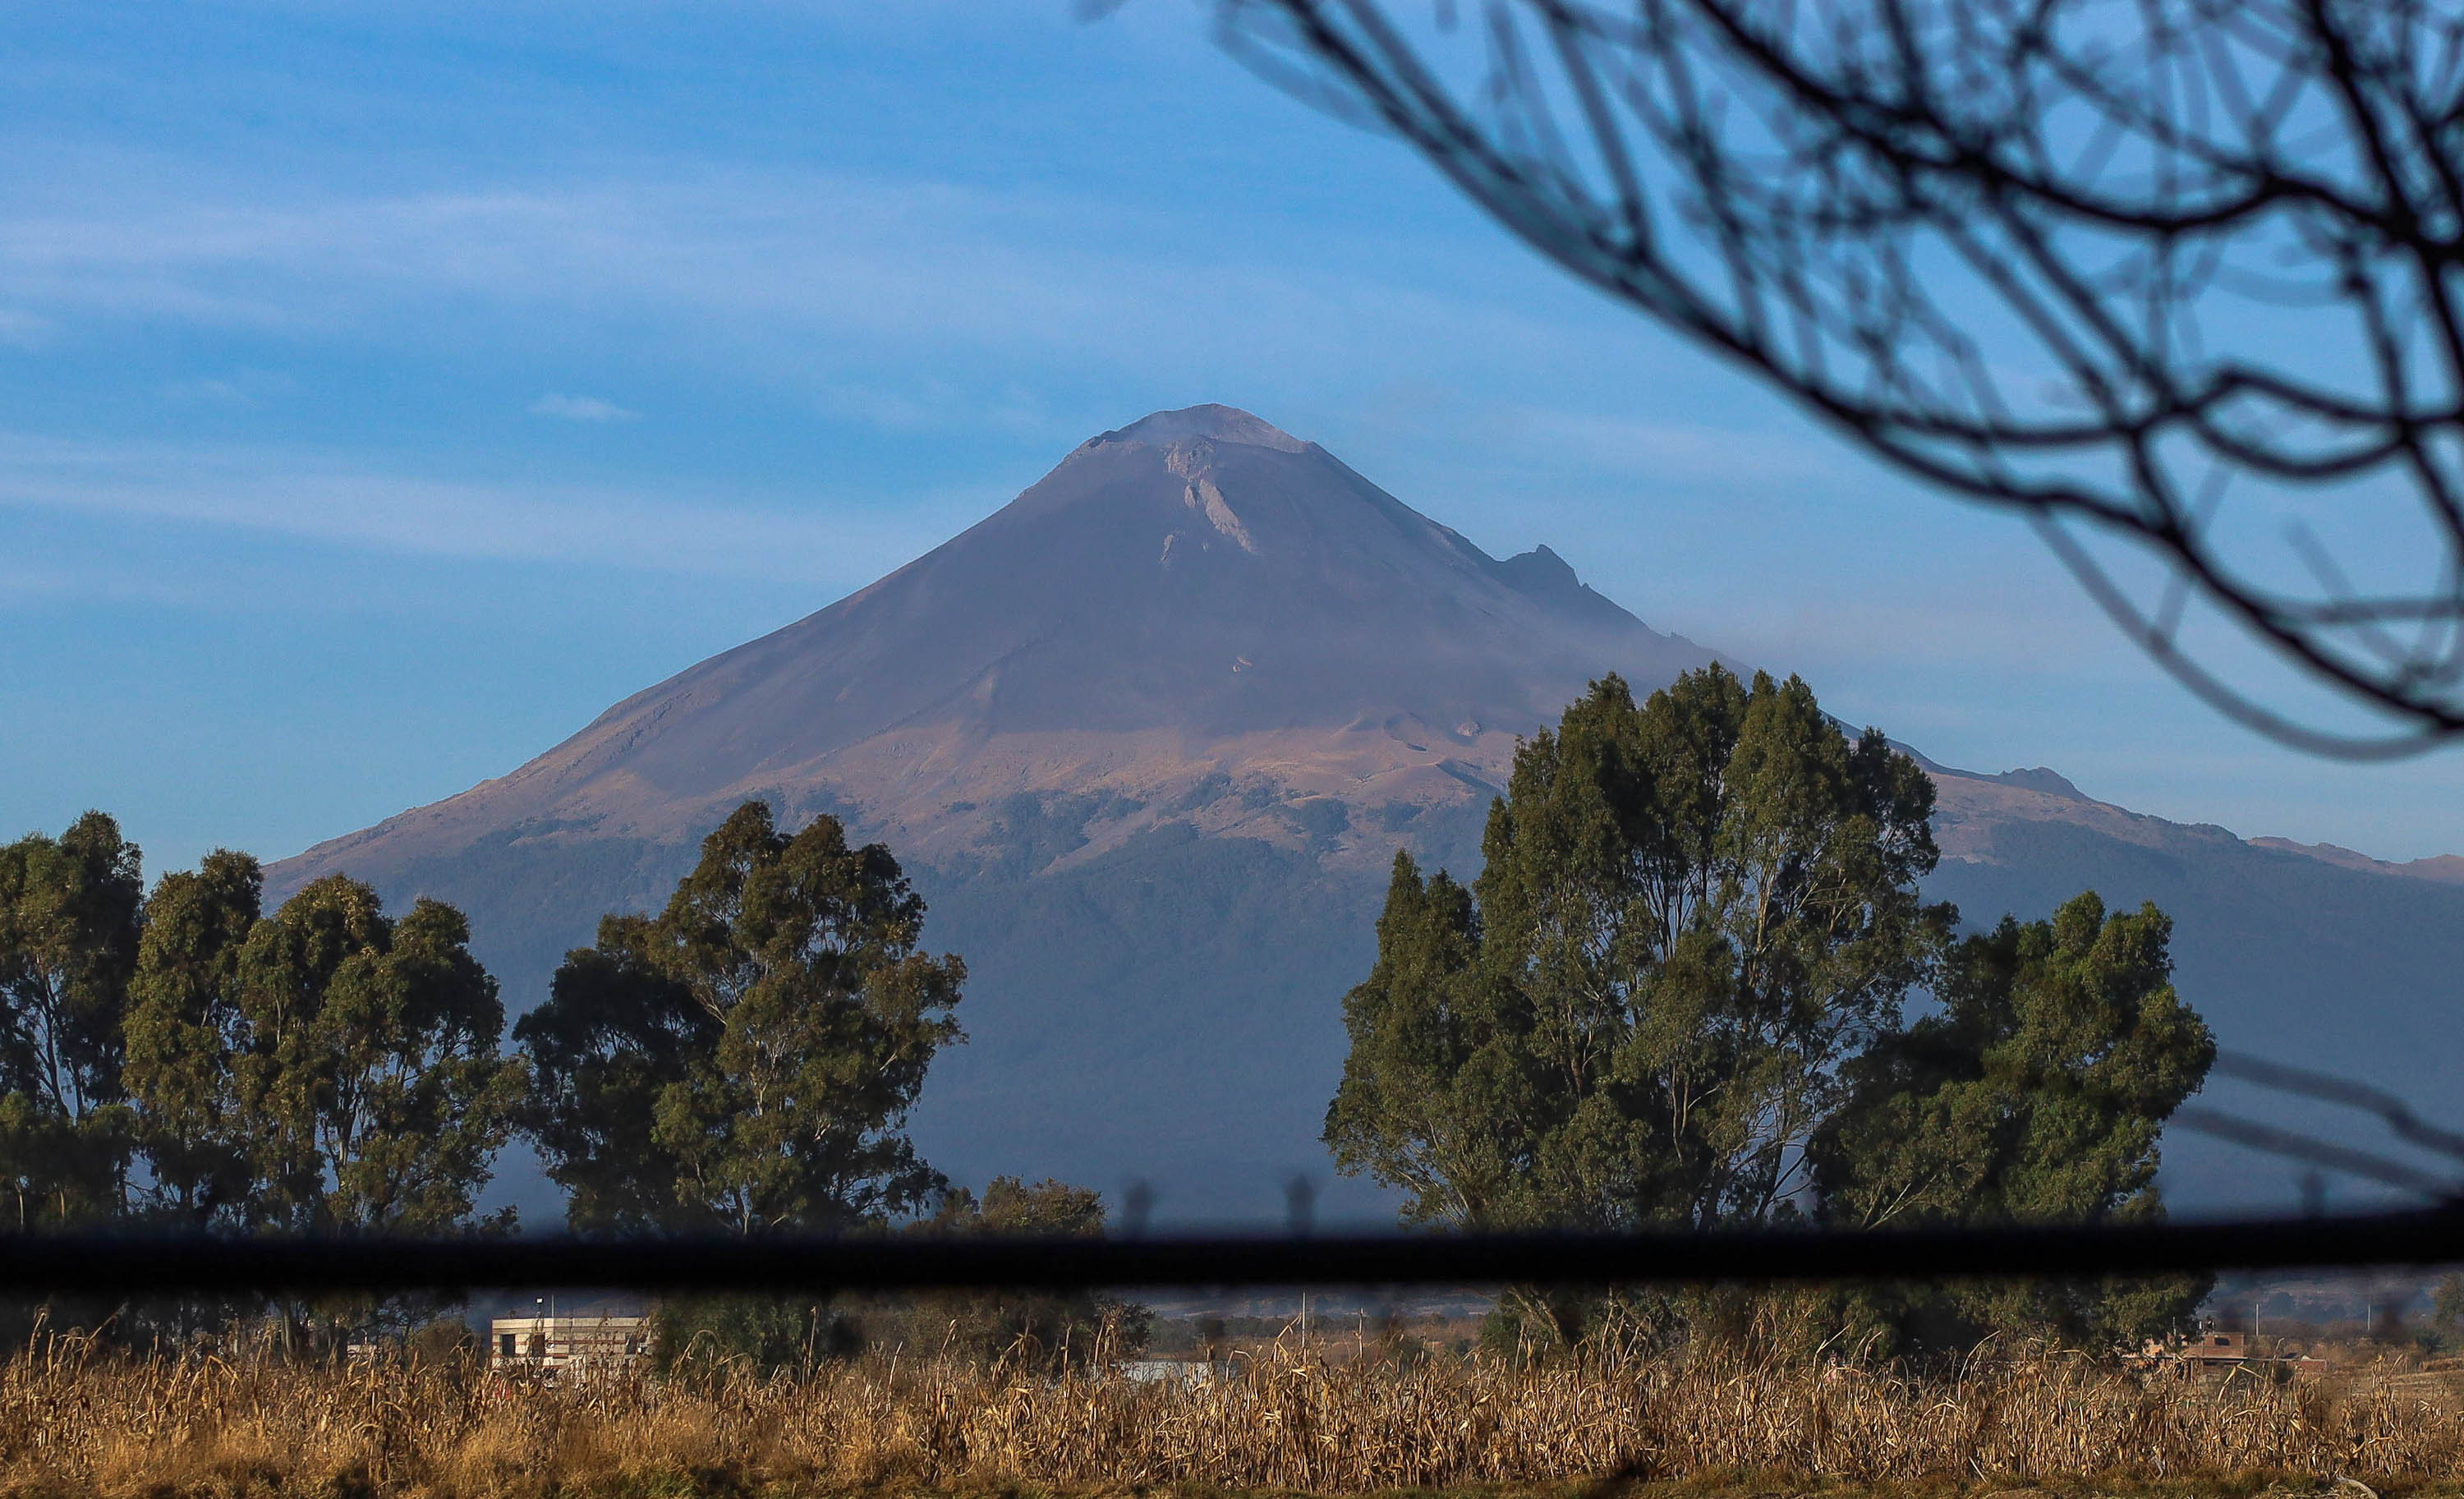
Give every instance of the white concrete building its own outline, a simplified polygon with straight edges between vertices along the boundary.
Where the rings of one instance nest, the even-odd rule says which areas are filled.
[[[651,1334],[649,1316],[585,1313],[575,1315],[545,1315],[497,1317],[490,1322],[489,1346],[491,1369],[508,1372],[527,1371],[554,1375],[605,1372],[622,1368],[648,1355]]]

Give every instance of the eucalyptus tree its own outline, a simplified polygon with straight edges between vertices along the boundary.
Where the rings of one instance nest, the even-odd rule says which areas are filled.
[[[1352,1050],[1324,1131],[1341,1167],[1407,1190],[1406,1219],[1468,1227],[1763,1223],[1784,1215],[1806,1185],[1804,1146],[1838,1101],[1837,1066],[1898,1019],[1903,998],[1924,978],[1956,914],[1920,901],[1915,881],[1935,864],[1929,780],[1872,729],[1853,740],[1823,714],[1804,683],[1758,674],[1749,686],[1718,665],[1685,675],[1638,707],[1623,681],[1609,676],[1518,751],[1507,794],[1490,810],[1483,871],[1470,890],[1398,854],[1372,973],[1345,1001]]]
[[[505,1020],[495,982],[468,951],[468,921],[451,906],[424,898],[394,919],[369,886],[337,874],[308,884],[270,915],[260,915],[262,873],[253,857],[218,849],[196,871],[165,875],[152,897],[127,1019],[127,1083],[149,1162],[154,1209],[198,1226],[306,1233],[438,1233],[467,1227],[524,1094],[521,1063],[499,1053]]]
[[[237,1097],[253,1134],[257,1183],[274,1224],[306,1232],[439,1232],[467,1223],[525,1093],[522,1064],[498,1052],[505,1021],[496,982],[470,953],[468,920],[451,905],[423,897],[400,919],[387,918],[372,887],[334,874],[306,885],[253,930],[238,955],[235,996],[247,1041],[231,1057]]]
[[[11,1225],[22,1230],[117,1213],[124,1203],[132,1148],[130,1113],[121,1102],[122,1014],[138,949],[143,891],[141,853],[105,813],[89,810],[56,839],[35,832],[0,848],[0,1182],[10,1194],[4,1209]]]
[[[274,1210],[254,1173],[262,1129],[242,1105],[235,1060],[252,1044],[248,1019],[240,1004],[240,954],[262,915],[263,874],[257,860],[244,853],[216,849],[195,870],[163,875],[146,903],[144,928],[124,1022],[126,1055],[122,1081],[138,1113],[140,1143],[147,1164],[149,1210],[189,1226],[210,1227],[251,1223]]]
[[[918,950],[926,906],[883,845],[850,847],[838,821],[823,815],[793,835],[778,831],[765,803],[746,802],[703,842],[699,859],[657,916],[607,915],[594,947],[571,952],[556,976],[551,999],[515,1029],[536,1079],[528,1124],[554,1179],[570,1192],[569,1219],[577,1229],[732,1232],[836,1231],[881,1222],[927,1203],[945,1182],[915,1152],[902,1126],[936,1052],[963,1038],[954,1015],[966,973],[960,959]]]
[[[2164,1213],[2157,1183],[2162,1125],[2202,1084],[2216,1051],[2210,1029],[2171,984],[2170,920],[2153,905],[2111,915],[2093,892],[2065,902],[2049,921],[2003,921],[1958,943],[1941,968],[1938,1010],[1880,1040],[1845,1067],[1846,1097],[1812,1142],[1821,1216],[1843,1227],[2152,1221]],[[1892,1319],[1937,1341],[1965,1341],[1995,1328],[2020,1328],[2070,1336],[2131,1336],[2168,1330],[2205,1295],[2206,1276],[2083,1282],[2042,1280],[1905,1289],[1874,1302]]]

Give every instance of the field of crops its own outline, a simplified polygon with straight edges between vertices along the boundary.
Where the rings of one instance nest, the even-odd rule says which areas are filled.
[[[1341,1493],[1468,1486],[1521,1489],[1612,1476],[1647,1486],[1746,1484],[1750,1493],[2154,1485],[2242,1492],[2444,1488],[2464,1478],[2464,1410],[2446,1382],[2349,1373],[2320,1380],[2195,1379],[2112,1368],[2057,1353],[1982,1357],[1933,1372],[1759,1358],[1734,1349],[1664,1356],[1621,1353],[1520,1369],[1487,1358],[1402,1360],[1269,1345],[1205,1379],[1133,1379],[1116,1371],[1056,1376],[896,1353],[767,1378],[730,1364],[688,1365],[671,1378],[630,1373],[561,1387],[501,1377],[464,1357],[322,1364],[239,1356],[137,1356],[60,1336],[0,1364],[0,1486],[12,1495],[374,1495],[733,1494],[935,1489],[1080,1492],[1185,1487]]]

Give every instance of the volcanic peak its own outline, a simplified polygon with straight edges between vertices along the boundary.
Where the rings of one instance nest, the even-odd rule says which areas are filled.
[[[1136,442],[1161,446],[1193,439],[1264,447],[1295,453],[1305,452],[1310,446],[1247,411],[1227,406],[1209,403],[1179,409],[1155,411],[1125,427],[1098,434],[1083,446],[1089,448],[1113,442]]]

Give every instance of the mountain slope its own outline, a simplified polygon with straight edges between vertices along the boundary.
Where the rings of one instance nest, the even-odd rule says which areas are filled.
[[[2362,1081],[2413,1099],[2431,1117],[2453,1114],[2446,1102],[2464,1095],[2464,1047],[2457,1046],[2459,1000],[2464,1000],[2464,888],[2440,875],[2450,861],[2430,859],[2411,866],[2326,858],[2279,839],[2242,840],[2221,827],[2179,825],[2089,799],[2062,782],[2066,795],[1937,768],[1937,839],[1946,854],[1927,893],[1956,902],[1971,922],[1989,923],[2004,912],[2041,915],[2079,891],[2094,889],[2114,908],[2152,900],[2173,918],[2176,982],[2228,1047]],[[2302,1199],[2304,1168],[2175,1130],[2166,1140],[2167,1194],[2192,1209],[2237,1203],[2288,1207]],[[2220,1078],[2211,1082],[2204,1103],[2384,1153],[2407,1154],[2385,1134],[2353,1114]],[[2334,1201],[2371,1194],[2338,1181]],[[2453,1175],[2453,1165],[2431,1158],[2421,1164]]]
[[[937,1159],[964,1171],[1058,1172],[1114,1186],[1125,1172],[1221,1186],[1229,1203],[1279,1201],[1283,1177],[1324,1164],[1312,1137],[1341,1053],[1337,996],[1366,961],[1386,866],[1398,843],[1463,869],[1517,743],[1609,669],[1650,688],[1712,658],[1692,643],[1654,631],[1586,586],[1547,548],[1500,562],[1387,495],[1319,448],[1225,407],[1155,414],[1089,441],[1008,506],[935,551],[815,615],[703,663],[614,706],[573,738],[499,780],[311,849],[270,871],[275,893],[343,869],[399,900],[432,893],[471,913],[476,947],[519,1006],[537,1002],[561,953],[589,939],[600,913],[653,905],[691,861],[693,842],[743,798],[768,797],[793,822],[825,810],[895,849],[932,905],[928,940],[970,959],[969,1046],[939,1066],[917,1127]]]
[[[307,851],[269,871],[275,894],[336,869],[376,883],[390,903],[432,893],[471,914],[476,948],[520,1008],[539,1000],[562,951],[589,940],[601,913],[654,906],[692,861],[695,840],[747,796],[769,798],[791,825],[825,810],[894,848],[931,904],[927,942],[969,959],[968,1044],[937,1064],[913,1125],[927,1156],[960,1179],[1053,1173],[1105,1189],[1149,1179],[1166,1217],[1277,1216],[1292,1174],[1327,1175],[1315,1132],[1342,1065],[1341,993],[1368,969],[1386,867],[1398,845],[1466,876],[1477,869],[1479,828],[1516,745],[1609,670],[1646,691],[1712,657],[1692,642],[1656,632],[1588,587],[1546,547],[1500,562],[1376,488],[1321,449],[1228,407],[1158,413],[1089,441],[1008,506],[933,552],[825,609],[647,689],[510,775]],[[2084,887],[2123,905],[2152,897],[2176,915],[2182,987],[2230,1042],[2412,1088],[2464,1083],[2443,1059],[2464,957],[2464,887],[2166,822],[2098,802],[2043,767],[1983,777],[1933,764],[1945,865],[1928,884],[1974,919],[2041,914]],[[2190,1199],[2286,1195],[2287,1172],[2169,1144]],[[1347,1182],[1324,1205],[1332,1213],[1377,1213],[1377,1193]]]
[[[1355,806],[1448,805],[1508,761],[1514,738],[1548,721],[1604,662],[1654,683],[1710,657],[1688,642],[1656,633],[1590,589],[1546,548],[1502,562],[1384,494],[1320,449],[1224,407],[1158,414],[1089,441],[1007,507],[923,558],[807,619],[702,663],[615,706],[572,738],[502,779],[308,851],[289,869],[352,868],[381,875],[517,827],[551,841],[687,838],[707,825],[709,809],[760,793],[853,802],[910,856],[933,859],[972,848],[987,806],[1018,794],[1055,790],[1139,801],[1150,811],[1108,831],[1113,842],[1154,824],[1213,779],[1241,771]],[[1224,810],[1199,821],[1210,832],[1258,823]]]

